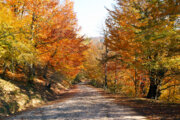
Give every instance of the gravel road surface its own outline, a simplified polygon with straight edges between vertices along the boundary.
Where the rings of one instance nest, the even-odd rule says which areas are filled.
[[[26,112],[20,115],[15,116],[7,119],[8,120],[147,120],[145,117],[140,115],[134,111],[130,108],[122,106],[119,106],[114,103],[113,104],[113,99],[103,97],[96,89],[82,84],[77,85],[80,92],[79,92],[73,97],[63,102],[57,103],[39,108],[32,111]]]

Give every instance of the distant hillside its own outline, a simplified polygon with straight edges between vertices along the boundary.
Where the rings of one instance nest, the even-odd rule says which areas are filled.
[[[102,37],[91,37],[93,38],[89,38],[93,41],[94,44],[101,43],[99,42],[103,43],[104,42],[104,38]]]

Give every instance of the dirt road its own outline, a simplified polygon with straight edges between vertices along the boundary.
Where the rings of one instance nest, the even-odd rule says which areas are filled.
[[[8,118],[8,120],[146,120],[146,118],[140,115],[131,109],[123,106],[119,106],[114,103],[112,99],[109,99],[104,97],[100,94],[97,91],[97,90],[91,87],[86,86],[86,85],[81,84],[77,86],[80,92],[79,92],[72,98],[64,102],[57,103],[52,105],[45,106],[32,111],[26,112],[20,115],[18,115],[14,117]]]

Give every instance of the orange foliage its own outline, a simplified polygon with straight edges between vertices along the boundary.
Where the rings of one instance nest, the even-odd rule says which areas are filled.
[[[85,51],[87,48],[87,46],[83,44],[84,38],[78,35],[79,29],[77,22],[76,15],[73,8],[74,4],[71,0],[60,1],[58,0],[6,0],[7,4],[11,7],[11,9],[15,14],[16,17],[23,20],[25,24],[23,30],[27,33],[26,37],[32,42],[36,50],[38,58],[34,58],[41,62],[40,64],[46,67],[46,68],[51,67],[69,76],[73,77],[82,69],[82,65],[84,60]]]

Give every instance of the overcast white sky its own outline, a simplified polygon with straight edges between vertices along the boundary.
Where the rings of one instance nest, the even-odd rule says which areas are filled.
[[[112,4],[114,0],[73,0],[75,4],[74,8],[76,13],[77,13],[78,22],[81,27],[81,34],[85,35],[89,37],[94,37],[101,36],[101,34],[105,19],[107,14],[107,9],[106,11],[105,7],[110,8],[112,8]]]

